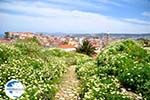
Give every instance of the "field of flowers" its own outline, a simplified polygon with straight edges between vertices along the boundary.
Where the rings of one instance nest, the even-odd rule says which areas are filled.
[[[22,97],[21,95],[21,100],[50,100],[54,99],[54,96],[57,90],[57,87],[55,86],[59,81],[61,77],[66,70],[66,66],[67,67],[75,63],[75,60],[71,57],[75,57],[73,53],[67,53],[61,50],[57,49],[52,49],[52,50],[39,46],[37,41],[33,39],[29,40],[29,39],[25,40],[21,40],[23,41],[18,40],[17,42],[9,44],[5,44],[1,43],[0,46],[0,96],[0,100],[8,100],[8,97],[5,95],[4,90],[4,85],[11,79],[16,79],[20,81],[21,81],[25,88],[25,92]]]
[[[124,88],[128,91],[132,91],[143,98],[143,100],[150,100],[150,51],[142,48],[139,44],[134,41],[130,40],[124,40],[115,44],[110,45],[102,50],[97,57],[96,61],[90,57],[80,54],[73,52],[66,52],[62,50],[58,49],[52,49],[46,48],[39,46],[37,39],[28,39],[26,40],[19,40],[13,43],[9,44],[0,43],[0,100],[6,100],[10,99],[5,95],[4,89],[4,85],[11,79],[15,79],[20,80],[23,84],[25,88],[25,93],[21,96],[20,100],[53,100],[57,91],[57,85],[66,71],[67,67],[71,65],[77,65],[76,69],[77,75],[80,81],[81,85],[80,96],[82,100],[132,100],[136,99],[133,96],[129,95],[122,91],[122,88]]]
[[[136,99],[132,96],[125,93],[121,90],[121,88],[125,88],[129,91],[131,91],[137,94],[143,98],[145,100],[149,100],[150,98],[150,52],[146,50],[141,47],[136,42],[129,40],[125,40],[114,44],[113,44],[103,49],[99,55],[98,56],[96,60],[90,60],[86,61],[83,63],[78,63],[77,72],[78,76],[81,81],[81,91],[80,95],[83,100],[133,100]]]

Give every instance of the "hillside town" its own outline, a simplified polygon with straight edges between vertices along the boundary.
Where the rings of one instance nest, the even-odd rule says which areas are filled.
[[[79,46],[79,44],[81,44],[84,39],[85,41],[85,39],[89,41],[96,49],[97,50],[99,50],[100,49],[113,40],[109,35],[110,34],[103,35],[105,36],[101,38],[99,37],[88,37],[84,36],[78,37],[67,35],[62,36],[48,35],[44,34],[40,34],[29,32],[5,32],[5,34],[4,38],[2,38],[1,37],[0,42],[4,42],[7,43],[12,42],[18,39],[35,38],[39,41],[40,45],[45,46],[43,47],[48,47],[50,48],[55,47],[63,49],[67,51],[68,49],[68,51],[75,50],[75,48]]]

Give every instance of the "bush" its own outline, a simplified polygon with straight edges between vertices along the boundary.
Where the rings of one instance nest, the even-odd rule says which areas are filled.
[[[15,59],[19,59],[19,58],[21,55],[21,51],[14,46],[4,44],[0,44],[0,64],[1,64],[10,60]]]
[[[148,39],[141,38],[136,40],[144,47],[150,47],[150,40]]]
[[[95,47],[93,46],[92,45],[88,40],[84,40],[82,44],[78,45],[80,46],[76,48],[76,52],[85,54],[91,56],[94,54],[95,54]]]
[[[150,97],[149,95],[150,91],[149,92],[150,84],[150,52],[146,50],[145,50],[138,44],[134,41],[130,40],[125,40],[118,42],[107,47],[103,49],[99,55],[98,54],[97,60],[96,62],[91,60],[83,61],[79,64],[77,68],[77,72],[78,76],[81,81],[81,95],[80,95],[83,100],[125,100],[136,99],[133,95],[133,97],[123,93],[120,89],[122,86],[138,94],[141,94],[144,100],[148,100]]]
[[[107,76],[108,75],[112,75],[116,76],[124,87],[129,88],[133,91],[138,93],[142,93],[143,95],[143,97],[150,98],[150,97],[145,96],[146,88],[145,90],[143,89],[142,91],[143,86],[146,82],[150,80],[150,54],[136,43],[136,42],[130,40],[126,40],[109,47],[101,52],[98,57],[97,62],[98,67],[99,65],[100,72],[105,72]]]
[[[88,61],[82,64],[78,65],[77,69],[77,73],[79,78],[81,81],[81,90],[80,95],[81,99],[86,100],[130,100],[130,97],[127,96],[120,92],[120,85],[118,80],[114,77],[113,76],[109,77],[107,76],[103,73],[99,73],[99,70],[94,61]]]
[[[69,54],[61,50],[49,50],[38,45],[37,41],[32,41],[32,39],[30,40],[26,40],[20,41],[20,40],[14,43],[10,44],[0,44],[0,86],[2,86],[2,89],[0,89],[0,99],[8,99],[4,92],[4,85],[11,79],[17,79],[21,81],[25,87],[25,92],[22,97],[21,95],[21,100],[35,100],[39,99],[44,100],[51,100],[53,99],[57,89],[56,85],[59,81],[63,74],[66,70],[66,67],[70,65],[70,62],[67,62],[67,57],[71,56],[71,54]]]

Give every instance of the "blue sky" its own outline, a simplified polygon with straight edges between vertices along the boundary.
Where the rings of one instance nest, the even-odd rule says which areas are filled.
[[[43,32],[49,32],[51,33],[56,32],[79,33],[86,33],[105,32],[109,32],[120,33],[124,32],[129,33],[137,33],[150,32],[150,0],[0,0],[0,33],[2,33],[6,31],[20,31]]]

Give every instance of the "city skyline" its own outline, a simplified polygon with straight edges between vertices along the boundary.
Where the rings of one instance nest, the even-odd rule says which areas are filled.
[[[57,32],[70,33],[99,33],[103,32],[118,33],[149,33],[150,31],[150,0],[132,0],[134,1],[128,0],[91,0],[93,1],[87,0],[75,0],[77,1],[69,0],[12,0],[14,1],[6,0],[1,0],[0,3],[0,33],[2,33],[8,31],[22,32],[26,31],[35,32],[49,32],[53,33]]]

